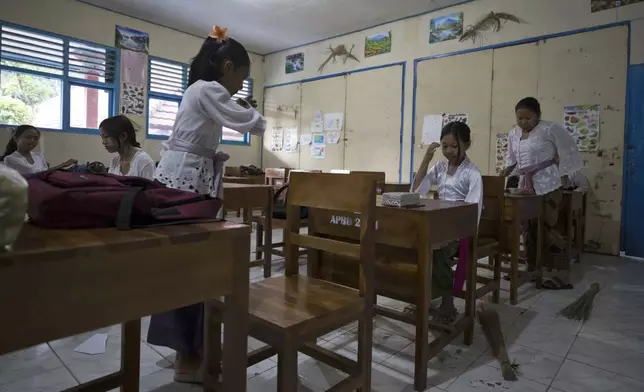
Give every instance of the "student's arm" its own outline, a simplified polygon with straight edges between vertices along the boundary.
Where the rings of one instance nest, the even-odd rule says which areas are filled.
[[[434,142],[428,146],[428,148],[425,153],[422,161],[414,179],[412,184],[411,191],[423,194],[427,194],[431,187],[431,183],[428,185],[423,183],[427,180],[427,181],[431,181],[432,178],[426,179],[428,172],[428,167],[430,162],[433,158],[435,153],[436,148],[438,148],[439,144]],[[427,186],[427,190],[424,193],[420,188],[423,184],[423,189]],[[434,177],[433,182],[437,181]]]
[[[473,170],[470,175],[469,182],[469,186],[468,193],[465,199],[466,202],[478,204],[478,208],[479,214],[478,213],[479,221],[481,215],[483,203],[483,190],[481,173]]]
[[[26,174],[29,170],[26,168],[24,166],[20,161],[9,155],[5,156],[3,161],[4,165],[10,168],[15,170],[21,174]]]
[[[136,176],[150,180],[153,180],[154,176],[155,168],[155,163],[150,156],[146,154],[146,155],[141,157],[141,159],[137,160],[136,165]],[[145,154],[142,150],[139,154]]]
[[[231,99],[230,95],[226,89],[217,83],[207,83],[202,88],[198,101],[201,108],[204,112],[218,124],[241,133],[249,133],[257,135],[262,135],[266,128],[266,121],[256,109],[252,108],[244,108]]]
[[[582,169],[583,165],[582,161],[576,142],[568,131],[560,125],[555,123],[550,127],[549,134],[550,139],[556,147],[556,156],[558,159],[559,170],[562,177],[566,177]]]
[[[501,176],[508,177],[512,172],[517,164],[517,159],[514,152],[513,133],[516,131],[513,129],[508,135],[508,151],[507,149],[505,168],[501,173]]]

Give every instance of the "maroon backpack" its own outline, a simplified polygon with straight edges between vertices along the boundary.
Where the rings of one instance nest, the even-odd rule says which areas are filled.
[[[50,171],[35,174],[27,178],[29,199],[28,213],[34,225],[49,228],[62,228],[67,229],[80,228],[115,227],[122,229],[184,223],[192,223],[214,220],[222,205],[222,200],[185,191],[169,188],[157,182],[137,177],[128,177],[115,175],[57,171]]]

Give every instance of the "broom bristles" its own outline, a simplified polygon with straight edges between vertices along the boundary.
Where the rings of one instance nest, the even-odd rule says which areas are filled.
[[[588,320],[592,311],[594,300],[600,289],[600,285],[597,283],[593,283],[589,289],[576,300],[557,313],[557,317],[563,316],[571,320],[582,321],[583,319],[584,322]]]
[[[511,381],[517,380],[516,370],[517,366],[509,362],[509,358],[505,344],[502,331],[499,314],[496,310],[490,309],[481,303],[476,313],[477,318],[481,326],[491,348],[494,356],[501,362],[501,368],[504,380]]]

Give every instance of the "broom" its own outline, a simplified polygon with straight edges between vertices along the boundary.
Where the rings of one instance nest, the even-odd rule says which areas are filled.
[[[492,349],[494,356],[499,360],[504,380],[509,381],[514,381],[518,380],[516,372],[519,366],[510,362],[503,336],[499,315],[496,310],[487,308],[484,304],[481,303],[478,308],[476,315],[486,337],[486,338]]]
[[[563,316],[570,320],[585,321],[589,319],[593,306],[594,300],[600,289],[600,285],[597,283],[593,283],[589,289],[579,298],[575,301],[557,313],[557,316]]]

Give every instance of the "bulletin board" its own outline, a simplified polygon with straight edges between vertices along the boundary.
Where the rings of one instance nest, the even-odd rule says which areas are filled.
[[[515,124],[514,107],[522,97],[535,96],[542,104],[543,119],[563,124],[564,106],[581,105],[600,105],[600,133],[597,151],[581,153],[591,190],[587,196],[586,249],[603,253],[618,254],[621,219],[622,181],[625,118],[626,76],[628,64],[628,26],[619,26],[514,46],[423,61],[418,64],[413,171],[419,167],[424,151],[420,145],[424,115],[448,112],[466,112],[473,135],[472,145],[468,154],[484,174],[495,175],[497,135],[509,132]],[[441,158],[438,152],[434,160]]]

